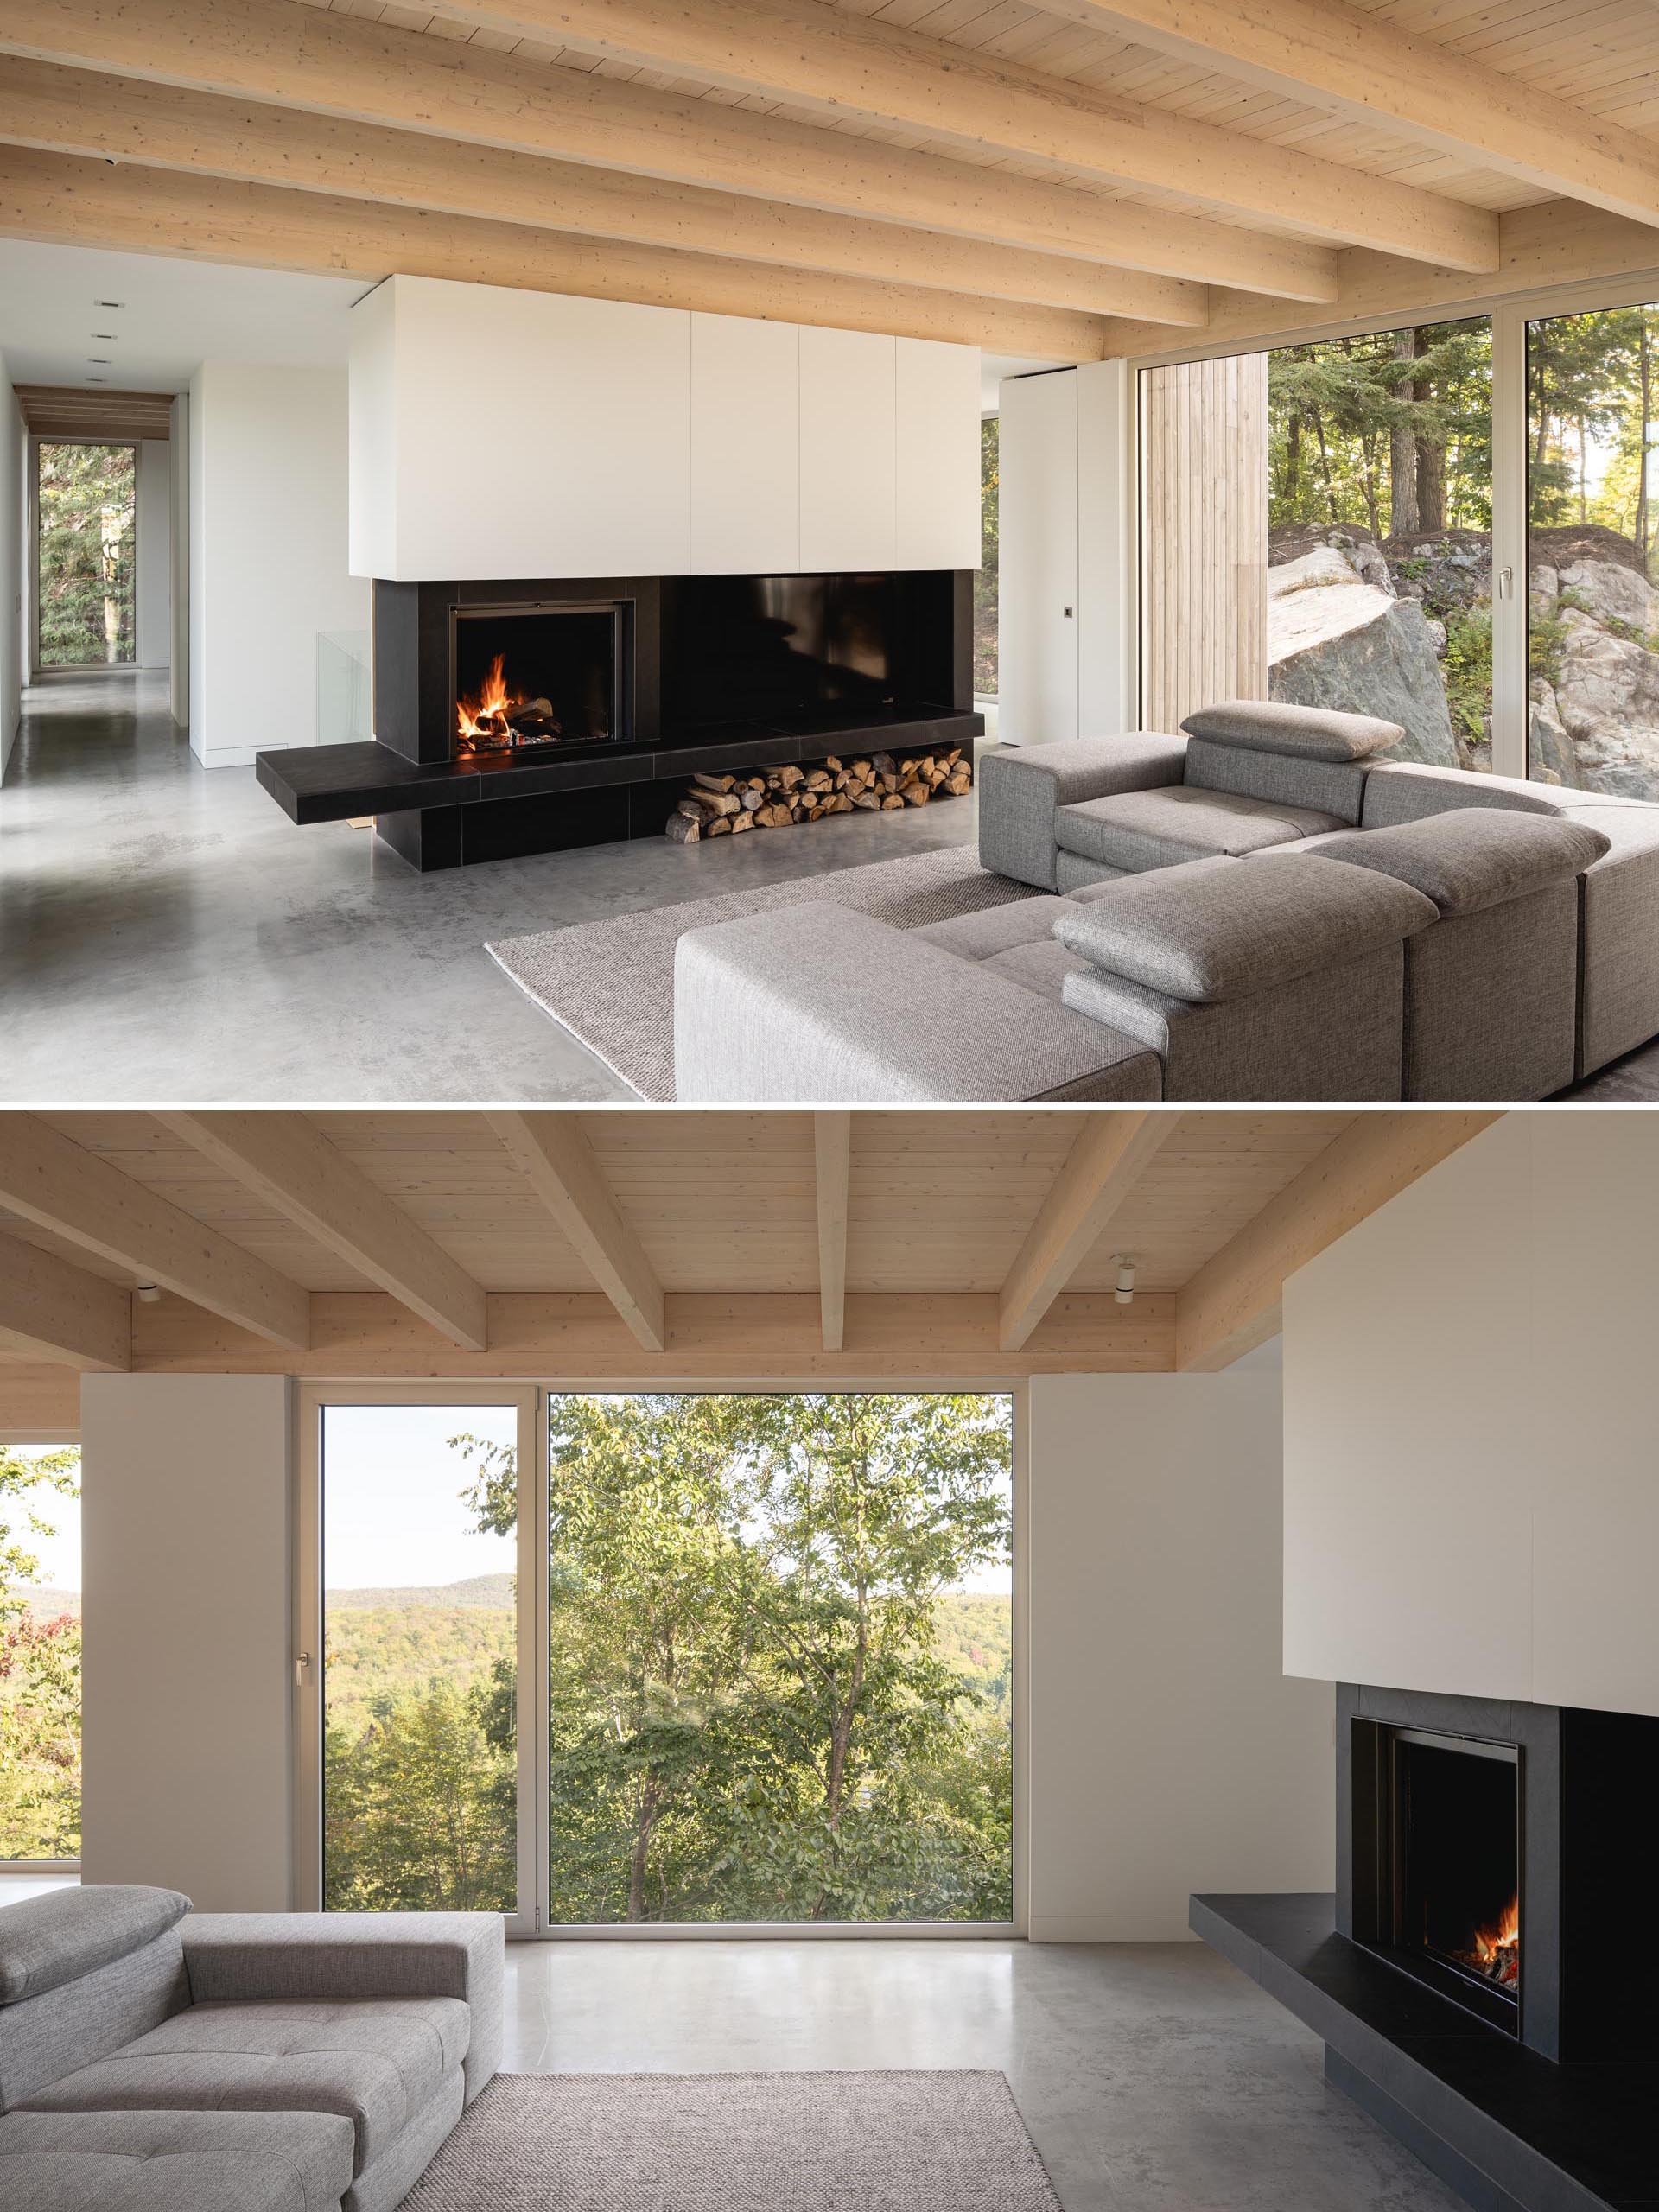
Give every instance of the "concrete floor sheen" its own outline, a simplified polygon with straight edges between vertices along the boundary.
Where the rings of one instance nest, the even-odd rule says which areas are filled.
[[[1459,2202],[1389,2135],[1323,2080],[1321,2044],[1222,1959],[1200,1945],[1031,1945],[1019,1941],[775,1941],[551,1942],[510,1946],[505,2066],[510,2070],[579,2073],[986,2068],[1004,2071],[1066,2212],[1452,2212]]]
[[[853,813],[800,830],[688,848],[652,838],[419,876],[365,830],[341,823],[296,828],[257,785],[252,768],[201,769],[169,715],[165,673],[124,673],[49,681],[26,692],[22,723],[0,796],[0,1100],[18,1103],[423,1103],[631,1099],[632,1095],[591,1053],[525,999],[483,950],[489,939],[592,920],[973,841],[974,798],[895,814]],[[1659,1043],[1633,1053],[1569,1095],[1612,1101],[1659,1099]]]
[[[642,910],[956,843],[974,836],[972,800],[894,814],[840,816],[804,830],[686,848],[656,838],[418,875],[365,828],[293,825],[246,768],[201,769],[170,716],[164,673],[55,679],[31,689],[0,799],[0,1099],[73,1104],[198,1102],[391,1103],[627,1099],[633,1096],[586,1049],[527,1001],[484,951],[486,940]]]

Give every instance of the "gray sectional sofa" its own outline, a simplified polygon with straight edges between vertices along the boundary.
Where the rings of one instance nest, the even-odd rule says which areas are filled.
[[[1364,716],[1246,701],[1190,716],[1181,734],[1140,733],[991,752],[980,765],[980,859],[1005,885],[1007,902],[906,931],[824,902],[721,924],[683,937],[676,954],[676,1089],[681,1100],[1520,1100],[1546,1096],[1659,1033],[1659,805],[1388,760],[1399,727]]]
[[[503,2031],[504,1934],[499,1917],[486,1914],[193,1915],[187,1897],[162,1889],[106,1885],[64,1890],[0,1910],[0,2212],[391,2212],[414,2184],[459,2117],[498,2069]]]

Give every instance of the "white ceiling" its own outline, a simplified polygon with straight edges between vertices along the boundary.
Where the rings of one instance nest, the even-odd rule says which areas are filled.
[[[181,391],[203,359],[219,359],[292,367],[345,363],[347,309],[368,288],[360,278],[302,275],[63,245],[0,239],[0,351],[14,383],[93,387],[100,378],[115,389]],[[92,367],[89,356],[109,356],[109,367]],[[119,309],[99,308],[99,300],[124,302]]]
[[[165,391],[183,390],[199,363],[208,358],[298,367],[345,362],[347,310],[370,288],[359,278],[306,275],[92,249],[0,239],[0,352],[14,383]],[[1001,379],[1057,365],[1053,361],[982,353],[982,410],[996,412]],[[98,308],[95,302],[123,302],[118,311]],[[93,365],[94,356],[108,356],[109,366]]]

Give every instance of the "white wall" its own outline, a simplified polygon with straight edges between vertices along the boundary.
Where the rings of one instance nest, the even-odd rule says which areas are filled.
[[[0,778],[3,778],[20,721],[25,659],[27,519],[24,465],[26,444],[22,420],[3,359],[0,356]]]
[[[1332,1884],[1334,1862],[1333,1696],[1329,1684],[1288,1681],[1281,1674],[1281,1418],[1277,1376],[1033,1377],[1029,1388],[1029,1576],[1027,1713],[1030,1753],[1030,1933],[1035,1940],[1173,1940],[1185,1937],[1191,1891],[1322,1890]]]
[[[193,378],[189,398],[190,630],[189,723],[191,747],[206,766],[246,764],[261,747],[304,746],[316,742],[316,640],[320,632],[365,630],[369,620],[368,586],[349,573],[347,554],[347,388],[343,372],[207,361]]]
[[[171,465],[169,442],[165,440],[146,440],[138,445],[136,497],[136,653],[139,667],[159,670],[168,666],[171,652]]]
[[[1023,745],[1122,731],[1136,727],[1135,459],[1133,372],[1121,360],[1006,379],[1000,397],[999,738]]]
[[[1512,1113],[1442,1163],[1290,1279],[1285,1289],[1286,1557],[1285,1666],[1292,1671],[1404,1688],[1659,1714],[1654,1563],[1659,1557],[1659,1483],[1654,1460],[1651,1370],[1659,1325],[1659,1122],[1650,1114]]]
[[[170,497],[171,534],[169,546],[171,634],[169,657],[171,714],[175,723],[183,728],[188,726],[191,651],[189,550],[192,529],[190,495],[190,407],[188,394],[175,396],[170,410],[168,451],[171,479]]]
[[[286,1910],[292,1901],[289,1474],[289,1384],[276,1377],[97,1376],[82,1380],[82,1540],[84,1636],[84,1879],[175,1886],[203,1910]]]
[[[635,575],[976,566],[979,559],[979,353],[974,348],[823,327],[772,324],[637,304],[402,276],[387,280],[352,310],[351,563],[358,575],[409,579]]]

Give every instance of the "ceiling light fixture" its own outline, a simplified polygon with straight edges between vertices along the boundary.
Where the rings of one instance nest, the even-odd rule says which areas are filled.
[[[122,310],[126,303],[112,300],[95,300],[93,303],[97,308],[110,310]]]
[[[1120,1253],[1113,1255],[1113,1262],[1116,1271],[1114,1295],[1116,1304],[1127,1306],[1132,1302],[1135,1283],[1136,1257],[1134,1254]]]
[[[160,1301],[162,1295],[161,1287],[153,1282],[137,1286],[136,1294],[140,1302],[153,1304]]]
[[[88,365],[111,365],[108,357],[88,357]]]
[[[111,342],[115,340],[118,334],[109,333],[93,333],[90,334],[94,338],[95,341]]]

